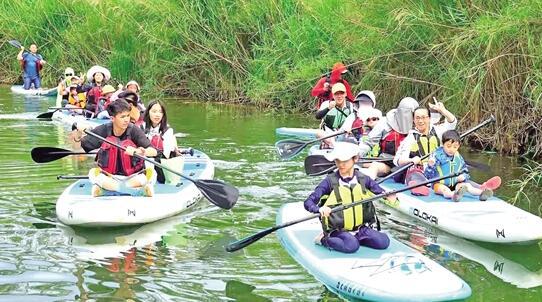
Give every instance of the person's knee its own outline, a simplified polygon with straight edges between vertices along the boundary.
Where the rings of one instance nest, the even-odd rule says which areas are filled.
[[[344,248],[343,252],[346,253],[354,253],[358,250],[360,246],[358,241],[356,240],[352,240],[350,241],[345,241],[344,244]]]
[[[384,249],[388,248],[390,244],[390,240],[388,236],[386,234],[378,232],[379,233],[374,239],[374,244],[373,248],[376,249]]]

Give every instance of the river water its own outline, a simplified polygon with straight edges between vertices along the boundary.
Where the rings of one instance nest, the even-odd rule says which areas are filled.
[[[0,300],[7,301],[189,301],[341,301],[339,297],[329,291],[290,257],[273,234],[242,250],[231,254],[224,250],[225,244],[257,232],[274,224],[277,209],[284,203],[304,200],[320,179],[308,177],[303,173],[303,156],[290,161],[279,161],[274,151],[275,128],[283,126],[297,127],[314,125],[315,121],[306,117],[263,112],[250,108],[217,104],[185,103],[178,100],[167,100],[170,125],[184,137],[178,139],[182,146],[197,148],[207,153],[213,160],[216,168],[215,177],[239,188],[241,196],[233,210],[221,210],[203,199],[192,211],[166,220],[135,227],[96,229],[73,229],[58,222],[55,213],[55,200],[70,182],[56,179],[57,175],[85,175],[94,162],[87,156],[69,157],[47,164],[35,164],[30,157],[30,150],[37,146],[53,146],[70,149],[68,128],[52,122],[35,120],[35,116],[54,104],[54,99],[17,96],[11,94],[8,87],[0,85]],[[542,301],[542,250],[538,244],[523,246],[506,246],[471,242],[428,227],[382,207],[379,211],[384,229],[404,243],[419,250],[461,277],[471,286],[473,293],[469,301]],[[506,185],[522,173],[517,159],[463,150],[467,158],[491,165],[490,172],[473,171],[473,179],[483,179],[500,174],[505,185],[497,193],[501,197],[513,196],[515,189]],[[540,216],[540,202],[531,195],[531,201],[518,202],[518,206]]]

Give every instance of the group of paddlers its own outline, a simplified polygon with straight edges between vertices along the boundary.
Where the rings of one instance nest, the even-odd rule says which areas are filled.
[[[334,150],[324,154],[327,159],[335,162],[337,169],[323,180],[305,202],[305,209],[314,213],[320,213],[324,232],[315,241],[331,249],[349,253],[354,252],[362,245],[380,249],[388,248],[389,240],[385,234],[374,229],[377,221],[373,203],[368,203],[341,211],[330,213],[333,207],[365,199],[374,194],[380,194],[384,190],[374,181],[377,177],[386,175],[404,165],[411,166],[403,173],[398,173],[392,178],[397,182],[412,186],[430,179],[462,171],[460,175],[431,184],[433,192],[458,202],[466,192],[476,196],[482,201],[487,200],[500,185],[501,181],[499,177],[494,177],[480,185],[471,181],[464,159],[459,153],[460,136],[456,130],[457,118],[437,100],[423,107],[412,97],[406,97],[400,100],[397,107],[384,114],[376,108],[376,97],[372,91],[364,90],[353,97],[349,83],[342,77],[348,70],[344,64],[336,63],[330,72],[320,79],[312,90],[312,95],[318,99],[316,116],[321,122],[317,137],[322,138],[337,134],[337,136],[322,139],[321,149],[329,148]],[[389,157],[390,161],[376,161],[363,164],[360,168],[355,164],[360,157]],[[411,189],[412,194],[420,196],[428,196],[431,190],[426,185]],[[396,197],[391,195],[386,198],[394,201]]]

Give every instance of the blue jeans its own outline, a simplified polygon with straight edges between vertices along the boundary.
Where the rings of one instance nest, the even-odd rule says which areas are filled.
[[[33,82],[35,90],[36,89],[38,89],[41,87],[41,83],[39,75],[35,75],[37,76],[24,76],[23,79],[23,87],[25,90],[29,90]]]

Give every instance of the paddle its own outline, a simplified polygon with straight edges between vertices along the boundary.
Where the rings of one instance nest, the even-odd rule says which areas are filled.
[[[82,110],[86,111],[86,109],[82,108],[74,108],[56,107],[51,107],[52,111],[44,112],[35,117],[38,119],[51,119],[54,113],[61,110]]]
[[[58,175],[57,178],[57,180],[73,180],[88,179],[88,175]]]
[[[461,139],[472,133],[477,130],[495,121],[495,117],[492,114],[490,117],[478,125],[466,131],[462,134],[460,136]],[[381,183],[404,171],[414,165],[414,163],[412,162],[405,165],[399,167],[397,170],[390,174],[378,180],[377,179],[377,183]],[[430,156],[433,153],[429,153],[425,155],[420,159],[422,160]]]
[[[226,247],[226,251],[233,252],[243,248],[276,231],[277,230],[302,222],[319,217],[320,217],[320,213],[316,213],[300,219],[288,222],[265,229],[257,233],[240,240],[231,243]],[[461,175],[464,171],[462,170],[455,173],[426,181],[411,186],[382,193],[367,199],[355,201],[349,204],[345,204],[333,208],[330,212],[335,212],[340,211],[385,197],[394,194],[410,190],[414,188],[443,180]]]
[[[15,40],[9,40],[8,43],[16,48],[21,49],[22,45],[19,41]],[[62,71],[56,68],[47,62],[45,63],[56,71],[56,72],[61,73],[62,73]],[[28,53],[37,58],[39,58],[36,55],[30,52],[28,52]]]
[[[304,141],[293,139],[286,139],[279,141],[275,144],[276,149],[279,156],[282,160],[287,160],[292,158],[301,152],[305,147],[309,145],[323,140],[329,138],[344,134],[345,134],[349,131],[343,130],[343,131],[336,133],[320,138],[310,141]],[[351,129],[350,131],[357,130],[362,128],[364,126],[359,126],[361,127],[356,127]]]
[[[223,182],[216,180],[202,180],[204,179],[197,180],[193,179],[167,167],[147,157],[136,154],[132,156],[146,161],[154,165],[179,176],[195,184],[195,185],[208,200],[217,206],[224,209],[231,209],[235,204],[239,196],[239,192],[237,188]],[[126,151],[126,149],[120,145],[110,141],[99,135],[85,129],[85,133],[122,150]]]
[[[31,150],[31,156],[34,162],[39,163],[45,163],[57,160],[65,157],[71,155],[77,155],[96,154],[96,152],[88,152],[90,153],[82,152],[76,152],[60,148],[52,147],[36,147]]]
[[[305,171],[307,175],[311,176],[315,176],[322,175],[326,174],[334,169],[335,169],[335,163],[332,161],[328,161],[325,156],[316,154],[317,155],[310,155],[305,158],[304,165]],[[374,162],[385,162],[392,161],[393,157],[361,157],[357,164],[369,163]]]

